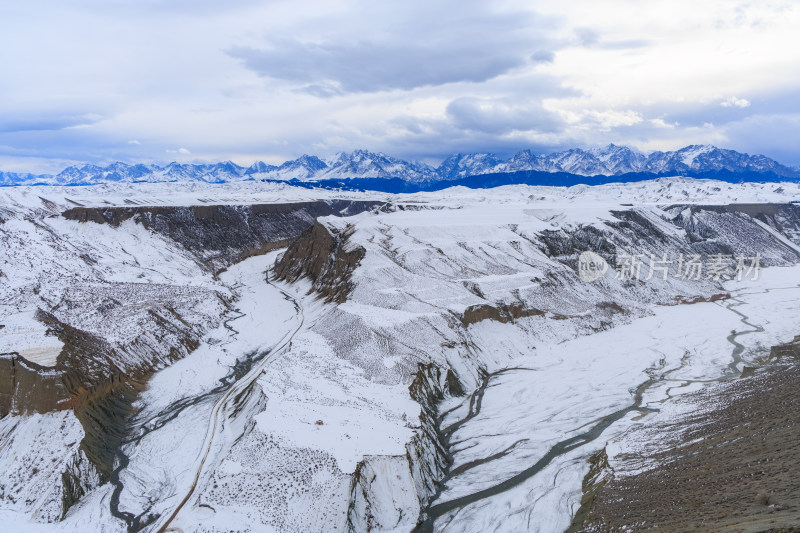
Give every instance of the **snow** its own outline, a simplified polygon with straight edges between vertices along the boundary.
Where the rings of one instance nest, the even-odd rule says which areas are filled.
[[[170,206],[278,203],[338,198],[409,202],[453,208],[465,202],[497,204],[535,200],[536,208],[549,209],[553,206],[586,207],[598,202],[608,205],[631,203],[639,205],[667,205],[676,203],[710,205],[737,203],[788,202],[800,197],[800,184],[795,182],[734,184],[713,180],[673,177],[630,183],[615,183],[593,186],[556,187],[512,185],[489,189],[470,189],[458,186],[440,191],[398,195],[369,191],[364,192],[301,188],[281,183],[244,182],[211,184],[186,182],[182,183],[119,183],[77,187],[24,186],[0,189],[0,204],[6,209],[43,210],[45,200],[54,206],[48,213],[53,214],[77,206],[95,207],[116,206]]]
[[[4,327],[0,336],[0,353],[8,353],[14,351],[29,361],[45,367],[55,366],[57,357],[63,348],[63,344],[57,337],[46,334],[48,328],[34,318],[36,310],[30,309],[15,313],[2,312],[2,323]]]
[[[704,145],[702,146],[692,146],[684,148],[680,152],[680,156],[681,160],[686,166],[690,167],[694,166],[695,161],[697,157],[703,154],[707,153],[713,149],[713,147]]]
[[[214,387],[238,358],[244,354],[263,351],[277,344],[296,324],[297,317],[292,303],[286,300],[275,287],[265,282],[265,274],[275,259],[276,251],[266,255],[253,257],[234,265],[220,275],[220,280],[225,286],[234,287],[240,296],[235,302],[235,311],[226,322],[234,330],[230,330],[223,324],[206,334],[205,342],[190,355],[153,376],[141,401],[143,408],[141,416],[156,413],[175,401],[197,395]]]
[[[771,346],[790,341],[798,334],[796,318],[800,312],[800,267],[792,267],[763,269],[758,280],[726,282],[726,288],[731,290],[735,299],[732,303],[737,311],[747,316],[750,323],[762,327],[765,331],[756,331],[749,325],[740,322],[735,329],[741,333],[735,340],[744,346],[743,364],[755,366],[768,355]],[[636,474],[656,466],[648,457],[666,447],[690,444],[682,440],[679,422],[690,413],[694,415],[715,408],[715,405],[698,403],[696,399],[689,398],[681,402],[665,402],[659,405],[659,412],[650,416],[649,424],[653,427],[676,426],[675,431],[654,441],[643,439],[647,432],[621,433],[609,439],[606,448],[607,454],[616,476],[622,477]],[[703,389],[708,383],[691,383],[681,390],[672,389],[669,395],[674,396]],[[632,457],[639,457],[638,461],[628,461]]]
[[[793,338],[800,309],[800,267],[764,268],[758,280],[720,283],[674,280],[625,284],[610,275],[592,284],[578,282],[572,267],[544,253],[543,232],[566,235],[590,224],[612,234],[619,251],[656,251],[686,237],[665,207],[676,203],[787,202],[800,192],[798,184],[740,184],[672,178],[639,183],[567,188],[511,186],[479,191],[458,187],[439,192],[402,195],[307,190],[280,184],[123,184],[76,188],[24,187],[0,191],[2,295],[0,347],[51,365],[59,347],[32,316],[36,308],[71,302],[56,309],[64,319],[115,343],[129,342],[142,328],[142,317],[152,304],[175,306],[202,334],[199,348],[155,374],[139,399],[132,437],[123,449],[130,462],[120,473],[120,509],[133,513],[152,512],[184,531],[344,531],[349,512],[372,512],[382,531],[409,531],[421,506],[406,447],[419,432],[420,408],[408,391],[422,363],[452,370],[469,394],[479,386],[484,372],[492,373],[479,414],[462,425],[451,438],[454,468],[466,468],[449,479],[438,503],[490,487],[531,467],[556,443],[585,432],[604,417],[633,403],[633,390],[652,377],[659,380],[645,392],[643,404],[672,417],[673,398],[731,374],[731,330],[744,331],[741,312],[765,331],[736,337],[745,347],[740,366],[756,361],[770,345]],[[184,205],[302,201],[319,198],[391,199],[384,212],[318,220],[325,227],[352,230],[347,249],[363,248],[366,254],[351,278],[354,288],[344,305],[325,304],[309,291],[310,282],[267,283],[264,276],[279,252],[244,260],[214,279],[183,249],[130,220],[117,227],[64,220],[56,215],[74,205]],[[435,525],[441,531],[527,530],[552,531],[565,528],[579,503],[587,457],[637,424],[647,424],[656,414],[626,413],[596,439],[554,459],[538,473],[510,489],[440,518]],[[19,457],[38,463],[74,450],[83,432],[70,412],[1,419],[9,445],[0,449],[3,480],[21,473]],[[92,489],[61,523],[40,526],[47,531],[124,530],[126,524],[110,515],[111,484]],[[635,203],[638,214],[664,235],[668,243],[627,241],[616,213]],[[487,320],[465,324],[461,316],[469,307],[515,305],[543,313],[503,323]],[[43,505],[0,505],[0,515],[22,531],[35,516],[34,507],[51,509],[53,490]],[[469,399],[445,396],[439,412],[452,408],[443,425],[456,423],[468,413]],[[124,297],[132,316],[99,313],[98,299]],[[676,296],[709,296],[729,291],[732,300],[673,306]],[[797,249],[790,237],[754,224],[758,238]],[[51,485],[61,463],[40,480],[26,481],[25,495]],[[258,360],[224,388],[219,385],[248,356]],[[364,490],[353,496],[354,473]],[[228,310],[216,295],[233,301]],[[610,301],[622,310],[603,311]]]
[[[379,386],[363,378],[364,371],[345,361],[337,360],[323,339],[317,335],[307,333],[295,344],[292,353],[271,368],[269,374],[262,377],[260,383],[268,399],[267,410],[256,418],[258,429],[275,437],[288,446],[297,448],[309,447],[326,452],[334,457],[339,468],[343,473],[352,474],[360,460],[367,455],[399,455],[405,452],[405,444],[414,434],[409,426],[415,421],[420,407],[408,397],[407,385]],[[408,420],[410,425],[404,425],[401,420]]]
[[[139,401],[137,418],[145,429],[171,415],[177,405],[185,402],[188,406],[178,416],[155,431],[148,433],[126,452],[131,463],[121,474],[120,479],[125,487],[121,499],[122,509],[146,510],[154,497],[162,514],[173,506],[189,491],[211,435],[220,430],[209,425],[210,412],[222,394],[213,391],[237,360],[249,354],[263,352],[281,344],[300,322],[293,305],[276,287],[265,282],[265,272],[274,259],[274,253],[250,258],[235,265],[221,275],[221,282],[237,288],[241,295],[236,304],[237,311],[228,320],[229,329],[223,325],[209,332],[204,343],[189,356],[156,374]],[[212,446],[210,464],[218,463],[243,429],[235,422],[221,429],[220,436]],[[257,413],[261,406],[257,401],[253,406]],[[266,358],[278,357],[277,352]],[[246,416],[241,422],[247,424]]]
[[[70,412],[57,412],[17,417],[6,416],[0,420],[0,471],[3,475],[0,485],[1,504],[0,517],[5,531],[43,531],[45,526],[38,526],[33,523],[59,520],[62,510],[61,475],[79,453],[80,441],[83,437],[83,429]],[[52,523],[47,530],[53,531]]]

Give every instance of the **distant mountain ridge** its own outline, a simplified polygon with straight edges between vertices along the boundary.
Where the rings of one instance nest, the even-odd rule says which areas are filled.
[[[401,160],[382,153],[359,150],[348,153],[340,153],[326,161],[314,155],[305,155],[277,166],[258,161],[246,168],[229,161],[209,164],[170,163],[166,165],[113,163],[104,167],[91,164],[70,167],[55,175],[40,175],[0,172],[0,186],[27,185],[86,185],[104,183],[160,182],[189,181],[216,183],[257,180],[268,180],[310,182],[372,178],[383,179],[398,179],[413,183],[425,183],[458,180],[480,175],[528,172],[565,173],[580,176],[620,176],[632,174],[677,175],[692,175],[717,172],[742,173],[750,176],[762,174],[782,178],[800,179],[800,168],[791,168],[763,155],[751,155],[707,145],[691,145],[676,151],[643,153],[627,147],[610,144],[602,148],[576,149],[540,155],[524,150],[507,159],[486,153],[450,155],[436,168],[423,163]]]

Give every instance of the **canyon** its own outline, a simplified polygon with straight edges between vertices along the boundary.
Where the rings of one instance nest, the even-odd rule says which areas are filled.
[[[734,184],[680,177],[642,182],[565,188],[518,185],[481,190],[462,188],[411,194],[305,189],[283,184],[126,184],[89,187],[17,187],[0,189],[0,519],[15,531],[579,531],[621,531],[643,519],[613,522],[615,497],[658,482],[648,479],[673,460],[661,448],[697,431],[693,408],[709,413],[742,395],[724,387],[745,387],[754,398],[778,359],[792,371],[800,286],[800,212],[797,183]],[[732,270],[724,275],[681,276],[678,257],[728,257]],[[578,256],[589,250],[608,263],[606,274],[591,283],[579,279]],[[624,276],[624,257],[641,257],[641,277]],[[736,258],[748,258],[749,272],[733,271]],[[656,257],[669,265],[663,276],[652,267]]]

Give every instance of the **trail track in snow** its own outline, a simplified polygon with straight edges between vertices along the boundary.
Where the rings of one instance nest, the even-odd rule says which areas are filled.
[[[278,344],[271,349],[266,351],[266,355],[244,376],[233,384],[230,388],[215,404],[213,408],[203,447],[204,452],[196,471],[190,488],[171,514],[157,521],[152,530],[161,533],[168,531],[182,531],[178,527],[168,527],[175,519],[194,494],[213,446],[215,438],[220,428],[220,415],[228,405],[231,400],[248,389],[264,371],[267,365],[274,359],[288,350],[294,337],[304,325],[305,319],[302,308],[298,301],[287,292],[277,287],[285,298],[293,303],[300,319],[296,328],[285,336]],[[265,281],[269,283],[267,274]]]

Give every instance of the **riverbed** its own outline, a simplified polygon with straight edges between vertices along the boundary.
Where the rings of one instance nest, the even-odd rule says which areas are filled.
[[[800,268],[763,269],[759,279],[727,283],[732,298],[716,302],[657,307],[652,315],[603,332],[553,345],[536,345],[529,355],[514,361],[510,368],[492,372],[479,398],[467,398],[458,406],[444,406],[453,410],[444,418],[442,428],[459,424],[449,437],[453,464],[444,489],[431,507],[428,528],[437,531],[479,532],[494,531],[565,531],[580,504],[582,481],[589,468],[588,459],[608,441],[635,425],[648,424],[648,414],[667,408],[674,397],[717,381],[735,379],[746,365],[756,364],[771,345],[794,338],[800,313]],[[504,338],[507,343],[525,343],[513,327],[501,324],[487,324],[479,326],[498,330],[482,338]]]

